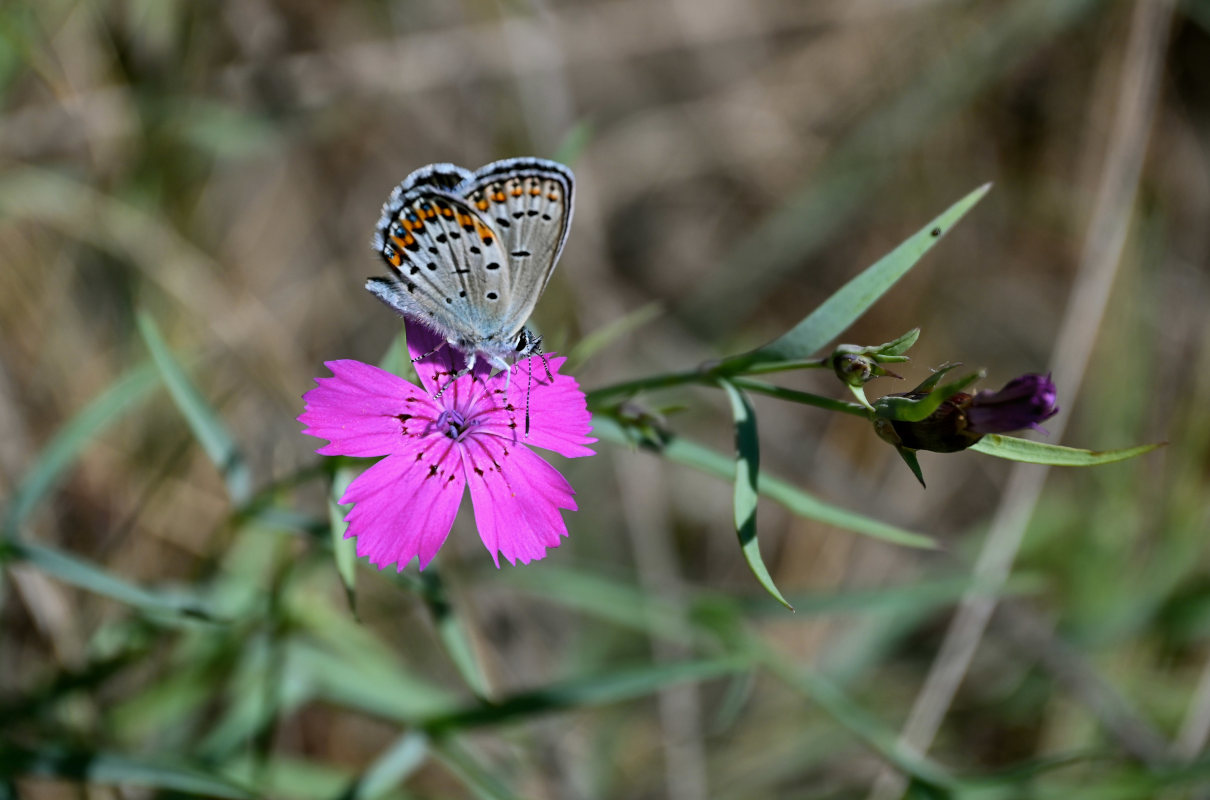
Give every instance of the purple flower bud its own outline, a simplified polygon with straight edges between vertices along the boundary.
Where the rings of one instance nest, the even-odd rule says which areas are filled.
[[[880,437],[894,445],[912,450],[923,450],[937,452],[957,452],[977,443],[985,434],[1002,433],[1028,428],[1041,429],[1038,424],[1057,413],[1055,386],[1049,375],[1027,374],[1014,379],[998,392],[983,391],[975,395],[959,392],[949,397],[927,418],[914,422],[903,420],[877,420],[875,428]],[[908,397],[924,397],[928,392],[915,392],[902,395]]]
[[[976,434],[1004,433],[1029,428],[1042,431],[1039,424],[1057,413],[1059,409],[1055,404],[1057,396],[1056,388],[1049,375],[1026,374],[1012,380],[997,392],[982,391],[975,395],[966,411],[967,429]]]

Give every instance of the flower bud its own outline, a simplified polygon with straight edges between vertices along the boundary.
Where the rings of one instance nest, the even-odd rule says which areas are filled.
[[[1008,432],[1028,428],[1041,429],[1038,424],[1057,413],[1055,386],[1049,375],[1026,374],[1012,380],[998,392],[983,391],[973,395],[960,391],[947,398],[933,413],[919,421],[884,419],[876,429],[880,437],[899,447],[936,452],[955,452],[968,448],[987,434]],[[918,399],[929,392],[912,392],[897,396]]]
[[[1055,403],[1057,396],[1057,390],[1049,375],[1026,374],[1012,380],[997,392],[981,391],[975,396],[966,413],[969,429],[980,434],[1002,433],[1029,428],[1042,431],[1038,424],[1055,415],[1059,410]]]
[[[833,370],[841,382],[849,386],[862,386],[876,376],[876,363],[870,356],[853,353],[838,353],[832,357]]]

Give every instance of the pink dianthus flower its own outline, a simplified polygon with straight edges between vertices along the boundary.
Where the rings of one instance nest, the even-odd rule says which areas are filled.
[[[369,364],[347,359],[325,362],[334,376],[317,379],[318,387],[304,394],[303,432],[329,441],[318,454],[383,458],[353,481],[339,502],[353,504],[346,537],[357,537],[356,552],[380,568],[397,563],[399,571],[416,557],[423,570],[447,538],[468,483],[479,535],[498,567],[500,554],[511,563],[540,559],[568,533],[559,509],[576,510],[573,488],[557,470],[529,449],[533,445],[570,457],[591,456],[590,419],[584,395],[574,378],[558,373],[566,358],[547,357],[552,381],[537,356],[513,365],[511,380],[502,372],[491,377],[485,365],[449,384],[438,399],[434,395],[465,362],[462,354],[449,345],[415,364],[422,388]],[[406,324],[408,347],[413,358],[429,352],[442,341],[437,334],[409,320]],[[530,430],[524,433],[528,391]]]

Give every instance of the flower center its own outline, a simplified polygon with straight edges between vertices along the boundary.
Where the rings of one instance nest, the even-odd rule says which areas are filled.
[[[438,417],[434,423],[436,429],[452,439],[458,440],[466,430],[468,426],[465,418],[462,413],[456,410],[445,410]]]

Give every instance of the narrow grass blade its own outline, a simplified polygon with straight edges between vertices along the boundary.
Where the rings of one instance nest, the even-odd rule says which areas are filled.
[[[646,666],[550,684],[542,688],[511,695],[491,704],[482,704],[432,717],[421,722],[422,727],[433,733],[506,723],[530,718],[534,715],[620,702],[652,694],[665,687],[681,683],[702,681],[733,674],[750,668],[752,663],[749,657],[730,656],[716,659],[692,660]]]
[[[576,161],[591,142],[596,132],[594,124],[588,119],[581,119],[566,133],[556,150],[553,159],[564,164],[572,164]]]
[[[100,751],[71,750],[55,747],[31,749],[7,746],[0,748],[0,774],[15,776],[34,776],[121,787],[137,787],[238,800],[255,797],[253,793],[223,777],[186,764],[150,756],[130,756]]]
[[[896,732],[858,704],[831,681],[811,671],[790,663],[783,657],[757,645],[766,655],[765,661],[770,670],[789,686],[807,696],[830,716],[890,763],[914,779],[932,787],[953,787],[956,782],[940,767],[900,743]]]
[[[521,800],[504,782],[499,778],[499,770],[494,770],[482,764],[479,757],[473,754],[458,741],[451,737],[446,737],[434,742],[434,752],[440,762],[474,792],[475,796],[489,800]]]
[[[616,340],[656,319],[664,313],[664,306],[659,303],[650,303],[633,311],[594,330],[578,342],[567,354],[568,362],[564,367],[564,371],[570,372],[581,366],[598,352]]]
[[[80,411],[54,435],[14,491],[4,515],[3,534],[5,539],[12,539],[19,535],[21,526],[37,506],[56,487],[65,471],[72,465],[86,445],[96,436],[122,415],[135,409],[158,383],[158,373],[152,364],[147,363],[133,369]]]
[[[335,566],[345,590],[348,604],[356,617],[356,543],[354,539],[345,539],[348,524],[344,518],[350,506],[342,506],[338,502],[357,475],[356,471],[348,467],[341,467],[336,471],[328,500],[328,506],[332,548]]]
[[[409,732],[395,740],[341,796],[341,800],[374,800],[399,785],[429,758],[430,744],[428,736],[419,732]]]
[[[936,543],[930,537],[888,524],[824,502],[784,481],[771,476],[766,472],[761,478],[758,488],[760,494],[781,504],[795,514],[897,545],[919,548],[936,548]],[[727,480],[734,480],[736,466],[731,458],[682,437],[672,437],[658,453],[671,461],[683,464]],[[593,415],[593,434],[602,440],[620,444],[632,444],[631,440],[616,421],[603,415]]]
[[[105,596],[148,612],[188,617],[205,621],[215,621],[215,617],[194,598],[146,589],[116,576],[97,565],[46,545],[29,542],[12,542],[5,545],[2,561],[17,560],[33,566],[70,585]]]
[[[724,371],[733,372],[759,364],[808,358],[842,333],[921,259],[990,189],[989,183],[968,194],[884,257],[848,282],[788,332],[757,350],[724,362]]]
[[[540,571],[526,570],[505,570],[488,574],[484,579],[500,581],[512,588],[546,600],[559,607],[569,609],[627,628],[639,630],[687,646],[691,641],[692,629],[685,624],[684,614],[660,599],[647,594],[633,581],[625,581],[585,570],[578,570],[547,564]]]
[[[472,645],[463,620],[457,613],[439,571],[433,564],[420,575],[422,597],[431,615],[438,634],[449,656],[463,679],[476,695],[485,699],[490,697],[491,691],[485,672]]]
[[[968,449],[1009,460],[1058,466],[1085,467],[1112,463],[1130,459],[1157,449],[1167,443],[1151,444],[1116,450],[1096,451],[1067,447],[1002,435],[990,434]]]
[[[232,436],[208,402],[189,379],[184,370],[172,354],[154,321],[147,314],[141,313],[137,315],[138,328],[173,398],[202,447],[223,476],[233,505],[241,506],[252,497],[251,477],[247,465]]]
[[[757,433],[755,413],[748,399],[733,385],[726,381],[719,381],[728,396],[735,424],[736,451],[734,493],[734,518],[736,530],[744,557],[755,577],[765,590],[789,610],[794,610],[776,586],[761,556],[756,528],[756,514],[758,501],[759,459],[759,442]]]

